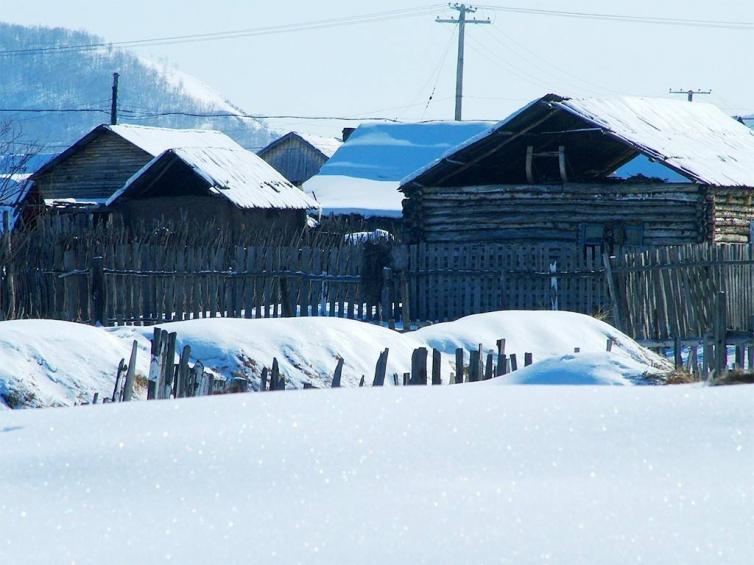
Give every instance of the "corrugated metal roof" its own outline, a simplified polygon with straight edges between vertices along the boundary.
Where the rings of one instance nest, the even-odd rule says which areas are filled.
[[[169,149],[155,158],[129,179],[125,185],[107,200],[108,206],[128,192],[135,183],[163,164],[166,160],[176,158],[192,168],[195,173],[206,181],[210,191],[227,199],[240,208],[247,209],[253,208],[300,209],[318,208],[318,203],[288,181],[257,155],[240,147],[236,148],[230,147],[185,147]]]
[[[508,176],[521,159],[521,134],[538,135],[540,140],[549,135],[583,135],[568,140],[569,150],[579,149],[578,173],[595,176],[610,174],[616,169],[608,170],[613,162],[619,166],[639,152],[663,164],[694,182],[717,186],[754,187],[754,132],[711,104],[665,99],[631,97],[567,99],[552,93],[524,107],[485,132],[453,148],[430,164],[412,173],[401,181],[402,188],[410,184],[425,185],[445,182],[462,183],[464,176],[472,175],[475,184],[481,178],[485,183],[508,182]],[[607,136],[600,138],[588,137],[590,129]],[[561,126],[565,125],[567,131],[548,131]],[[559,117],[571,116],[570,124]]]

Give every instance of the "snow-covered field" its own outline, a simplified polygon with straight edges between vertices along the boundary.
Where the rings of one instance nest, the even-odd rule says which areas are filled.
[[[454,322],[432,325],[413,332],[400,333],[375,325],[335,318],[258,319],[206,319],[160,325],[163,329],[177,332],[179,349],[188,343],[192,349],[192,360],[201,360],[207,368],[222,376],[245,375],[255,387],[264,366],[271,367],[273,357],[277,358],[290,388],[301,388],[305,382],[318,387],[328,387],[339,355],[344,358],[343,386],[357,386],[363,374],[370,384],[377,359],[384,348],[389,348],[388,376],[409,371],[412,351],[418,347],[438,348],[443,354],[443,378],[446,383],[455,371],[455,348],[460,347],[470,350],[483,343],[485,350],[494,349],[498,338],[507,338],[507,353],[516,353],[521,367],[525,352],[533,353],[535,365],[504,382],[550,383],[577,382],[612,384],[628,384],[640,381],[644,372],[655,372],[663,361],[610,326],[591,317],[565,312],[525,312],[507,311],[471,316]],[[0,322],[0,406],[61,406],[88,401],[96,391],[103,397],[111,395],[119,360],[128,357],[132,341],[139,342],[137,375],[147,375],[152,327],[98,328],[77,324],[44,320]],[[566,362],[542,365],[541,361],[573,354],[575,346],[582,352]],[[616,344],[611,354],[605,353],[607,337],[615,338]]]
[[[287,564],[566,564],[747,565],[754,562],[754,454],[754,387],[502,387],[486,383],[467,386],[369,388],[271,393],[2,413],[0,426],[0,564],[254,563]]]

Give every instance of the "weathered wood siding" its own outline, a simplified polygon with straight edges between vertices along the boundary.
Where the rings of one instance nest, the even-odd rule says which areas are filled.
[[[137,171],[152,159],[151,155],[111,132],[104,133],[43,174],[35,181],[44,199],[105,199],[118,189]]]
[[[754,220],[754,204],[752,200],[752,190],[743,188],[733,189],[710,188],[711,196],[714,203],[713,225],[714,241],[720,243],[750,243],[751,225]]]
[[[113,207],[113,212],[122,214],[127,224],[135,227],[141,222],[146,222],[148,226],[155,220],[194,222],[200,224],[213,222],[218,225],[232,226],[240,230],[269,229],[302,229],[307,219],[305,210],[281,209],[240,209],[224,198],[213,196],[190,196],[148,197],[126,200],[121,203],[116,202]]]
[[[293,184],[300,186],[311,177],[317,174],[327,160],[323,154],[297,137],[291,137],[268,150],[258,155],[274,168]]]
[[[404,201],[404,217],[409,238],[413,242],[469,242],[552,243],[583,244],[585,226],[619,226],[621,230],[633,226],[640,234],[641,241],[632,243],[652,246],[707,241],[711,214],[711,203],[705,188],[690,184],[611,184],[515,185],[416,188],[411,190]],[[615,241],[620,244],[633,242]]]

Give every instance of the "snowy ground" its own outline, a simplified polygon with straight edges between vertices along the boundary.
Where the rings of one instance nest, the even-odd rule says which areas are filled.
[[[375,325],[335,318],[260,319],[206,319],[160,325],[164,329],[177,332],[179,349],[188,343],[192,349],[192,360],[201,360],[206,367],[223,376],[243,375],[250,378],[256,388],[263,366],[271,367],[273,356],[277,358],[290,388],[301,388],[305,382],[320,387],[328,387],[339,355],[344,358],[343,386],[356,386],[364,374],[370,384],[381,349],[389,348],[388,378],[410,370],[411,352],[418,347],[438,348],[443,354],[443,378],[446,383],[455,371],[455,348],[475,349],[481,342],[486,350],[494,349],[498,338],[507,338],[507,353],[516,353],[521,367],[525,352],[533,353],[535,365],[506,382],[620,384],[640,383],[644,373],[656,371],[662,361],[610,326],[591,317],[565,312],[525,312],[507,311],[472,316],[450,323],[439,324],[403,334]],[[147,375],[151,327],[133,327],[105,329],[76,324],[43,320],[0,322],[0,406],[49,406],[70,405],[90,400],[95,391],[102,397],[111,395],[117,366],[122,357],[127,359],[134,338],[139,344],[137,375]],[[612,354],[605,353],[607,337],[617,340]],[[562,362],[551,361],[545,366],[539,362],[570,355]],[[582,353],[571,359],[575,347]]]
[[[0,425],[0,563],[48,564],[220,563],[331,564],[580,564],[749,564],[754,562],[754,455],[754,387],[501,387],[486,383],[467,386],[298,391],[3,413]]]

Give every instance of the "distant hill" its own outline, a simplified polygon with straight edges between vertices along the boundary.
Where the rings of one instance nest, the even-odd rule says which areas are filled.
[[[216,92],[188,74],[142,58],[124,50],[111,48],[88,52],[73,52],[0,56],[0,108],[100,108],[108,112],[113,71],[121,73],[120,106],[123,110],[137,110],[140,114],[121,113],[120,122],[175,128],[208,128],[222,130],[248,149],[255,150],[267,144],[273,136],[264,122],[248,118],[210,118],[183,116],[146,117],[142,114],[176,111],[192,113],[225,112],[239,114],[244,113]],[[22,130],[23,142],[43,145],[45,153],[57,152],[96,125],[107,122],[110,117],[105,113],[0,113],[0,121],[12,120]],[[102,38],[85,32],[56,28],[18,26],[0,22],[0,51],[56,46],[102,43]]]

